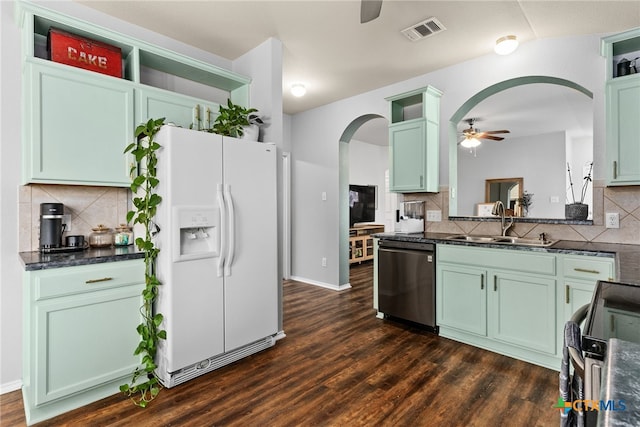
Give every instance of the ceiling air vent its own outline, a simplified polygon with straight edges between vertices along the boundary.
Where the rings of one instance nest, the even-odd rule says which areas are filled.
[[[436,18],[432,17],[417,24],[411,26],[401,31],[408,39],[412,41],[416,41],[435,34],[440,32],[446,30],[446,29]]]

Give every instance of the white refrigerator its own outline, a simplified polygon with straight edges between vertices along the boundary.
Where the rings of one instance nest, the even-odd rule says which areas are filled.
[[[154,241],[160,250],[157,260],[157,275],[161,283],[155,309],[164,315],[163,327],[167,332],[167,339],[160,342],[157,355],[157,374],[165,386],[171,387],[274,345],[278,332],[279,299],[277,257],[277,151],[275,145],[241,140],[208,133],[165,125],[157,135],[157,141],[162,147],[158,152],[158,194],[163,198],[156,215],[156,223],[159,229]]]

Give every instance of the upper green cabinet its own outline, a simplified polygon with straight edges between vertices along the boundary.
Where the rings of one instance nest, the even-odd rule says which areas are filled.
[[[626,32],[608,37],[602,39],[602,55],[606,58],[607,70],[606,97],[606,128],[607,184],[612,185],[640,185],[640,135],[637,131],[637,124],[640,120],[640,68],[640,60],[634,60],[640,56],[640,27]]]
[[[143,87],[136,90],[137,102],[137,109],[136,122],[144,122],[151,118],[157,118],[164,117],[166,123],[172,123],[180,127],[197,129],[198,130],[212,127],[214,119],[218,114],[219,105],[214,103],[205,103],[200,99],[163,90],[149,87]]]
[[[25,134],[23,148],[23,177],[25,182],[60,184],[77,184],[127,186],[130,181],[129,176],[130,160],[122,153],[131,140],[134,127],[134,90],[131,83],[111,77],[76,69],[35,59],[25,61]]]
[[[136,124],[150,119],[165,117],[167,121],[183,127],[203,128],[210,127],[218,112],[218,104],[230,99],[236,104],[248,107],[250,78],[207,63],[115,32],[39,6],[30,2],[17,1],[16,6],[16,18],[23,31],[22,43],[23,61],[23,183],[32,183],[111,186],[129,187],[132,157],[124,154],[125,147],[133,141]],[[121,50],[122,79],[50,61],[47,35],[52,27],[78,36],[117,47]]]
[[[391,122],[389,126],[390,166],[390,190],[396,192],[439,192],[439,105],[442,92],[430,86],[387,98],[390,105],[390,112]]]

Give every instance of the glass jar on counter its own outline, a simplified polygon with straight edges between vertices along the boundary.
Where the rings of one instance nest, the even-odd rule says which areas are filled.
[[[121,225],[114,230],[116,230],[114,239],[116,246],[125,246],[133,244],[134,241],[132,228],[124,224],[119,224]]]
[[[100,248],[109,247],[114,244],[114,235],[111,229],[99,223],[98,227],[92,229],[93,232],[89,235],[89,245],[92,247],[96,247]]]

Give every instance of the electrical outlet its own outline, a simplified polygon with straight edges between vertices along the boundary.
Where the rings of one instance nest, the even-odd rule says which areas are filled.
[[[71,214],[64,214],[62,220],[62,224],[66,225],[65,226],[64,231],[68,233],[70,230],[71,232]]]
[[[618,229],[619,227],[619,213],[615,212],[617,213],[606,213],[606,228],[611,228]]]
[[[327,258],[325,257],[323,257],[321,261],[322,268],[323,267],[327,267]]]
[[[441,222],[442,218],[442,211],[440,210],[427,210],[426,214],[426,220],[432,222]]]
[[[322,201],[326,201],[327,199],[327,194],[326,192],[322,192],[321,195],[321,197]]]

